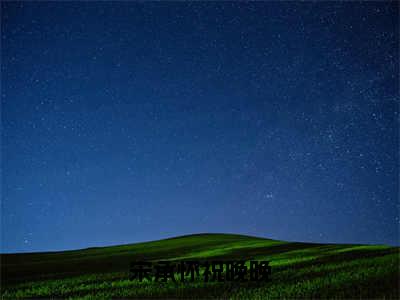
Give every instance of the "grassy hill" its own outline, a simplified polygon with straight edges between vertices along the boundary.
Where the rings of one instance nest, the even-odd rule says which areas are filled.
[[[399,299],[399,248],[381,245],[348,245],[287,242],[232,234],[196,234],[157,241],[134,244],[69,251],[15,254],[1,254],[1,294],[3,299],[30,298],[68,298],[93,299],[128,298],[222,298],[245,299],[302,298],[364,298]],[[167,260],[171,261],[190,260],[206,261],[221,260],[251,260],[269,260],[272,268],[271,280],[266,282],[204,282],[202,275],[193,282],[170,281],[166,283],[132,280],[128,278],[129,265],[130,261],[154,261]],[[204,272],[201,268],[200,275]]]

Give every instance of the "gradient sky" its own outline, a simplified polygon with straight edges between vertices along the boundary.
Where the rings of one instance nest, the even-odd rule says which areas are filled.
[[[398,3],[380,2],[317,3],[283,2],[234,3],[190,2],[183,3],[96,2],[1,2],[2,94],[2,252],[57,250],[137,242],[199,232],[239,233],[292,241],[399,244],[398,159],[399,91],[399,38]]]

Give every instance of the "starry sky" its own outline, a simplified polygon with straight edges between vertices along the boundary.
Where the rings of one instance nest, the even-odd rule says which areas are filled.
[[[290,241],[399,244],[398,158],[399,92],[399,35],[398,2],[376,2],[305,2],[169,2],[1,2],[2,193],[1,204],[2,252],[20,252],[71,249],[146,241],[186,234],[206,232],[240,233]]]

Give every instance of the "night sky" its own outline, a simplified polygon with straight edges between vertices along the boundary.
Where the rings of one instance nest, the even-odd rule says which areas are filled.
[[[167,2],[142,3],[138,2],[2,2],[1,22],[2,168],[2,252],[58,250],[139,242],[186,234],[206,232],[238,233],[291,241],[399,244],[398,157],[399,95],[399,35],[398,2],[341,3],[259,2],[255,3]]]

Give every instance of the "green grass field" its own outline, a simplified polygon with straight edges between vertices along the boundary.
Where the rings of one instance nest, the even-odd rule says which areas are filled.
[[[69,251],[1,255],[1,291],[2,299],[35,298],[103,299],[120,298],[195,298],[268,299],[328,298],[339,299],[399,299],[399,248],[389,246],[297,243],[280,241],[232,234],[199,234],[143,243]],[[153,282],[133,280],[128,279],[129,264],[131,261],[190,260],[206,261],[221,260],[269,260],[272,268],[271,280],[266,282],[204,282],[202,275],[193,282]]]

